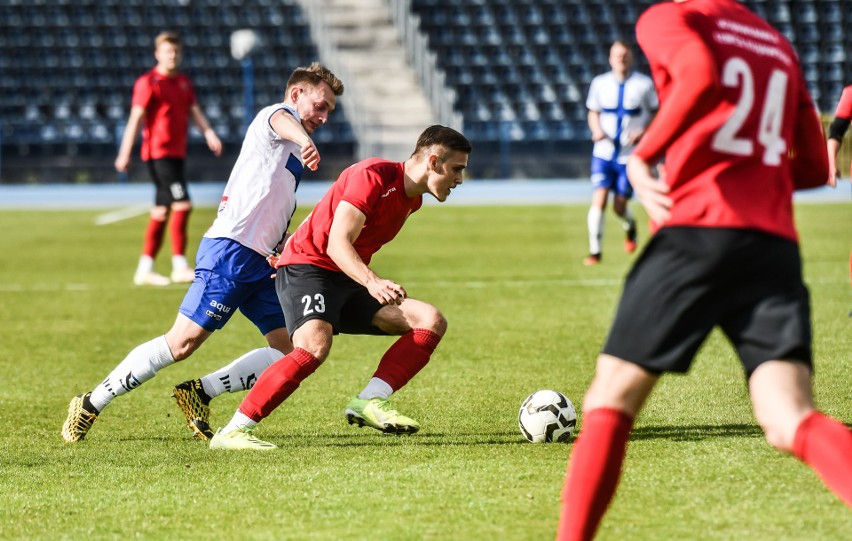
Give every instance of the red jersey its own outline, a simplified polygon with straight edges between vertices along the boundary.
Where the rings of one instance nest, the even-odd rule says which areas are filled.
[[[132,105],[143,107],[145,111],[143,127],[143,142],[141,148],[141,160],[146,161],[151,159],[170,158],[186,158],[186,151],[190,110],[196,100],[193,86],[189,77],[180,73],[170,76],[159,73],[156,69],[152,69],[137,79],[133,90]]]
[[[850,120],[852,120],[852,84],[843,89],[840,100],[835,111],[835,117]]]
[[[670,220],[663,225],[755,229],[796,241],[792,207],[793,187],[811,187],[826,182],[819,169],[827,160],[821,125],[803,77],[796,53],[788,41],[770,25],[734,0],[690,0],[680,3],[662,3],[649,8],[637,21],[637,39],[649,61],[661,103],[661,110],[634,152],[651,164],[665,153],[666,177],[673,203]]]
[[[404,163],[371,158],[352,165],[343,172],[288,241],[277,265],[308,264],[339,272],[339,268],[327,254],[328,238],[335,212],[340,202],[345,201],[353,205],[366,215],[366,221],[353,246],[364,263],[369,265],[372,255],[397,235],[410,214],[418,210],[422,204],[422,196],[406,197],[404,182]]]

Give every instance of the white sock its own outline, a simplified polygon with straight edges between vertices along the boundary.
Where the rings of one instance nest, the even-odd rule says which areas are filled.
[[[393,390],[389,384],[379,378],[373,377],[357,397],[366,401],[373,398],[379,398],[388,399],[393,392]]]
[[[233,417],[225,427],[221,429],[220,434],[225,435],[233,431],[242,429],[255,427],[258,423],[249,418],[238,409],[237,409]]]
[[[164,335],[137,346],[131,351],[119,365],[115,367],[105,380],[94,389],[90,399],[92,404],[99,412],[115,398],[128,392],[154,377],[157,371],[175,362]]]
[[[245,354],[224,367],[201,378],[202,385],[206,393],[212,398],[227,392],[236,392],[251,389],[259,376],[264,370],[285,355],[271,346],[254,350]]]
[[[153,271],[154,262],[153,258],[147,255],[141,255],[139,259],[137,267],[136,274],[145,274],[149,273]]]
[[[189,268],[189,266],[186,257],[183,255],[172,255],[172,267],[173,271],[181,271]]]
[[[604,227],[604,218],[603,214],[599,208],[593,206],[588,210],[587,221],[589,236],[589,254],[601,254],[601,243]]]

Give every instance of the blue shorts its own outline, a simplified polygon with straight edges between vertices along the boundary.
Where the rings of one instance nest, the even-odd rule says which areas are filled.
[[[195,278],[188,290],[180,307],[179,312],[209,332],[223,328],[237,308],[265,335],[273,330],[286,327],[284,316],[275,289],[275,281],[270,277],[274,272],[263,256],[230,239],[211,239],[204,237],[200,243],[196,263]]]
[[[616,161],[608,160],[593,156],[591,163],[591,179],[593,188],[597,189],[602,188],[613,192],[617,195],[622,196],[627,199],[631,198],[633,194],[633,190],[628,180],[626,172],[626,164],[621,164]]]

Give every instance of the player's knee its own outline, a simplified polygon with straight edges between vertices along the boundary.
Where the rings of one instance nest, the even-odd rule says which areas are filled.
[[[185,339],[175,342],[169,342],[169,347],[175,361],[181,361],[192,355],[199,347],[200,343],[193,340]]]
[[[155,220],[160,221],[164,221],[167,219],[169,212],[169,208],[165,206],[156,206],[151,209],[150,213],[150,217]]]
[[[793,419],[783,419],[776,415],[766,414],[756,411],[756,415],[758,422],[763,430],[766,439],[769,444],[776,449],[782,452],[788,453],[792,452],[797,424]]]
[[[428,329],[437,334],[443,336],[447,330],[448,322],[444,316],[435,306],[427,305],[422,314],[422,322],[417,327]]]

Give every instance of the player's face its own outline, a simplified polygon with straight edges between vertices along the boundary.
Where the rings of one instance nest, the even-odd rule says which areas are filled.
[[[453,188],[463,183],[463,173],[468,163],[468,153],[447,150],[438,146],[435,153],[430,153],[428,161],[429,176],[427,182],[428,191],[440,202],[445,201]]]
[[[623,45],[616,43],[611,47],[609,59],[610,66],[616,73],[625,74],[631,69],[633,60],[632,55],[629,49]]]
[[[180,47],[168,42],[163,42],[155,49],[155,57],[157,61],[157,67],[162,71],[169,73],[175,72],[178,68],[181,58],[181,51]]]
[[[299,91],[294,99],[296,108],[306,131],[310,136],[318,126],[326,123],[329,115],[335,108],[336,102],[336,97],[332,89],[327,83],[323,82],[318,86],[314,87],[308,86],[298,88]]]

